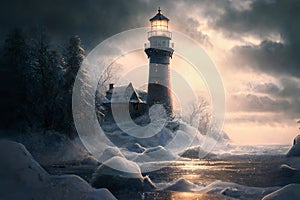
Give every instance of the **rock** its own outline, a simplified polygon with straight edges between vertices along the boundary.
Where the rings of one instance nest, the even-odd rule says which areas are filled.
[[[127,188],[128,190],[139,191],[143,190],[143,183],[144,179],[142,175],[139,166],[135,163],[125,159],[125,158],[116,156],[108,160],[98,167],[94,173],[93,172],[91,183],[93,187],[98,188],[104,187],[108,189],[113,192]],[[114,167],[117,168],[118,169],[114,169]]]
[[[116,192],[125,188],[129,191],[148,191],[156,188],[152,182],[149,177],[143,177],[140,170],[139,166],[135,163],[125,159],[125,158],[116,156],[110,159],[98,167],[94,173],[93,172],[91,183],[93,187],[98,188],[104,187],[108,189],[113,192]],[[118,170],[111,168],[114,166],[118,166]]]
[[[123,157],[124,159],[124,156],[120,150],[118,149],[120,148],[115,147],[111,147],[106,149],[105,149],[102,154],[100,158],[99,159],[100,162],[103,163],[112,158],[116,156],[119,157]]]
[[[290,150],[288,151],[287,156],[288,157],[300,157],[300,137],[299,135],[294,139],[294,143]]]
[[[290,184],[264,197],[262,200],[293,200],[300,199],[300,184]]]
[[[82,165],[89,165],[96,166],[100,164],[100,162],[94,157],[92,156],[88,156],[84,158],[81,162]]]
[[[134,161],[137,162],[142,163],[146,162],[159,161],[166,161],[175,160],[177,157],[170,152],[165,149],[165,148],[161,146],[156,146],[158,147],[154,147],[146,149],[143,153],[137,156]]]
[[[6,140],[0,140],[0,158],[1,162],[0,169],[0,199],[8,199],[12,200],[25,199],[39,199],[50,200],[55,199],[59,200],[78,199],[107,200],[115,200],[116,198],[106,189],[94,189],[89,184],[79,177],[74,175],[60,176],[51,176],[35,161],[31,155],[22,144]]]
[[[163,189],[168,190],[176,191],[187,192],[192,191],[194,189],[198,187],[198,186],[189,181],[186,180],[182,178],[177,180],[174,183],[169,186]]]
[[[300,171],[298,170],[297,169],[285,164],[282,164],[280,167],[280,171],[283,176],[292,176],[298,172]]]
[[[142,153],[147,149],[145,148],[138,143],[133,143],[135,144],[131,144],[128,146],[127,147],[128,150],[134,152],[138,153]]]

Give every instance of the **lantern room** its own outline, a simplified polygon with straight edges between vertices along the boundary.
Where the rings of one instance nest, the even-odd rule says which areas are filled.
[[[162,36],[169,37],[171,40],[171,32],[168,31],[168,25],[169,19],[166,17],[161,13],[161,9],[159,7],[158,12],[154,17],[149,20],[151,23],[151,30],[148,34],[148,36],[149,38],[155,36]]]

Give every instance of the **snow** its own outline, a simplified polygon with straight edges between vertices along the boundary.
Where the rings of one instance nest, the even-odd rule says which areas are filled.
[[[285,200],[289,199],[293,200],[300,199],[300,184],[290,184],[286,186],[264,197],[262,200]]]
[[[0,161],[1,159],[0,172],[1,179],[0,186],[0,199],[74,199],[116,200],[116,198],[106,189],[94,189],[89,184],[79,177],[74,175],[56,176],[49,175],[33,158],[32,156],[22,144],[7,140],[0,140]]]

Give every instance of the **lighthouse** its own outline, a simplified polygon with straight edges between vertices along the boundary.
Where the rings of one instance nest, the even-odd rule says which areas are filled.
[[[151,29],[148,33],[148,37],[149,43],[145,45],[145,52],[149,59],[149,67],[148,88],[147,103],[149,107],[155,104],[162,104],[165,108],[169,116],[173,115],[172,114],[172,101],[171,97],[170,74],[170,58],[172,58],[173,52],[173,43],[171,43],[172,35],[168,28],[169,19],[161,13],[160,7],[158,12],[155,16],[150,19]]]

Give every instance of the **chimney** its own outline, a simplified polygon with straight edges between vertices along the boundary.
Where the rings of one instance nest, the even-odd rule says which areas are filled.
[[[114,88],[114,84],[112,83],[110,84],[109,85],[109,90],[110,90]]]

